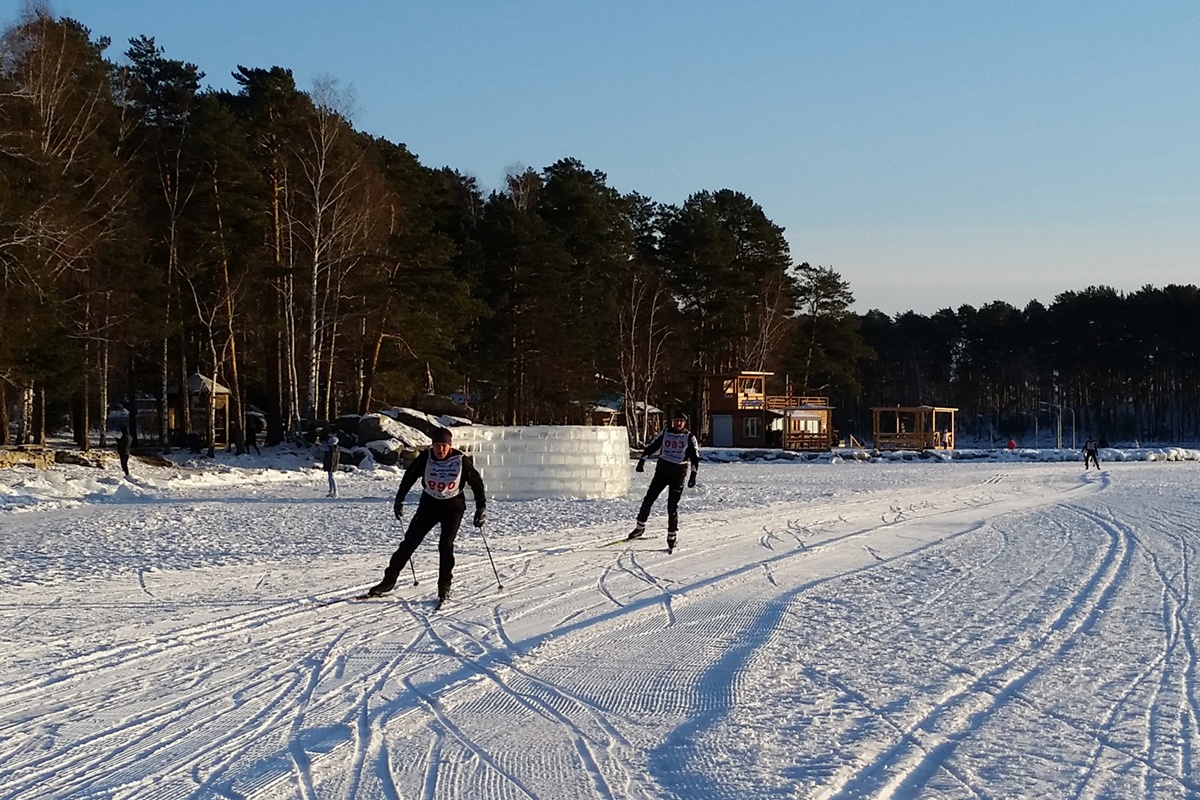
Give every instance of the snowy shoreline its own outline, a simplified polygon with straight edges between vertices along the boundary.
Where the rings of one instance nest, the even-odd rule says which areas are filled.
[[[100,450],[103,468],[58,463],[45,470],[17,467],[0,470],[0,513],[52,509],[91,503],[143,502],[147,497],[174,494],[183,491],[322,480],[321,471],[310,453],[289,447],[263,448],[263,455],[237,455],[221,451],[213,459],[181,453],[170,456],[171,466],[156,465],[133,458],[131,481],[121,476],[114,454]],[[710,464],[783,464],[824,463],[881,464],[903,462],[957,463],[1082,463],[1082,452],[1073,449],[993,448],[967,448],[939,451],[875,451],[869,448],[840,448],[827,452],[812,453],[755,448],[705,448],[701,448],[701,461]],[[1168,446],[1128,448],[1100,448],[1100,464],[1140,462],[1200,462],[1200,449]],[[364,468],[343,466],[342,473],[372,476],[376,480],[398,480],[403,467],[370,464]]]

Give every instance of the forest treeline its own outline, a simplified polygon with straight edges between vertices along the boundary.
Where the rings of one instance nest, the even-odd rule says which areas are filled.
[[[1129,295],[1098,286],[1018,309],[1002,302],[925,314],[852,313],[852,288],[835,270],[794,260],[783,232],[749,196],[733,190],[698,191],[678,206],[612,188],[603,173],[572,159],[509,174],[502,188],[485,192],[470,175],[424,165],[404,146],[354,129],[348,94],[330,80],[301,91],[288,68],[236,67],[236,92],[205,88],[197,66],[168,56],[150,37],[135,38],[118,58],[81,23],[36,10],[4,29],[0,53],[0,443],[40,443],[47,429],[67,425],[83,448],[94,444],[107,410],[152,397],[165,409],[170,389],[198,372],[231,388],[237,447],[246,402],[266,412],[269,441],[278,441],[307,422],[411,402],[429,387],[462,394],[477,419],[500,424],[580,422],[598,397],[623,396],[630,406],[701,411],[700,376],[730,369],[774,372],[772,392],[830,396],[838,430],[869,439],[871,405],[923,404],[958,406],[960,431],[1006,437],[1048,422],[1047,407],[1060,408],[1072,424],[1112,439],[1195,440],[1200,432],[1200,293],[1195,286],[1148,287]],[[158,431],[139,431],[143,441],[165,439],[166,417]],[[632,436],[643,439],[646,419],[634,414]]]

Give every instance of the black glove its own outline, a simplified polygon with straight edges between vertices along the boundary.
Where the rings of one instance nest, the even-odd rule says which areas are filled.
[[[403,512],[403,503],[398,501],[394,505],[394,515],[397,520],[401,520]]]
[[[476,509],[473,522],[474,527],[479,528],[483,527],[486,521],[486,512],[485,508],[481,507]]]
[[[697,476],[695,472],[692,472],[689,477],[688,484],[688,488],[694,488],[696,484],[696,480]]]
[[[635,471],[639,473],[644,472],[644,459],[639,459],[638,463],[637,463]]]

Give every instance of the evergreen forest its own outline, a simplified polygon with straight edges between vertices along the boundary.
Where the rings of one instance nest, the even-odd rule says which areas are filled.
[[[1067,426],[1115,441],[1200,441],[1200,289],[1193,285],[1147,286],[1130,294],[1097,285],[1017,308],[1002,301],[923,314],[853,313],[853,289],[836,271],[793,257],[781,227],[753,199],[734,189],[698,190],[677,206],[611,187],[604,173],[568,156],[542,169],[509,174],[501,188],[487,191],[452,167],[425,166],[407,147],[354,129],[347,92],[332,80],[298,88],[288,68],[235,67],[236,91],[208,89],[197,66],[168,56],[149,36],[135,39],[120,53],[77,21],[34,10],[6,28],[0,40],[0,444],[38,444],[52,431],[70,431],[81,448],[105,445],[108,409],[168,404],[169,391],[196,373],[229,387],[237,448],[248,406],[262,410],[271,444],[317,422],[412,402],[426,393],[457,394],[477,421],[499,424],[581,423],[600,398],[623,397],[631,410],[649,406],[701,415],[701,376],[735,370],[771,371],[771,393],[828,396],[839,432],[869,440],[872,405],[957,406],[960,437],[1019,437],[1069,411]],[[164,442],[166,423],[137,432],[142,443]],[[645,440],[645,414],[630,414],[632,439]]]

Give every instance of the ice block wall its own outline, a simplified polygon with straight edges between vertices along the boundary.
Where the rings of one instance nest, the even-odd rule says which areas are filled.
[[[486,426],[453,427],[454,446],[471,455],[484,480],[488,498],[500,499],[580,498],[587,499],[624,497],[630,486],[630,459],[628,438],[624,427],[596,426],[536,426],[514,427]]]

